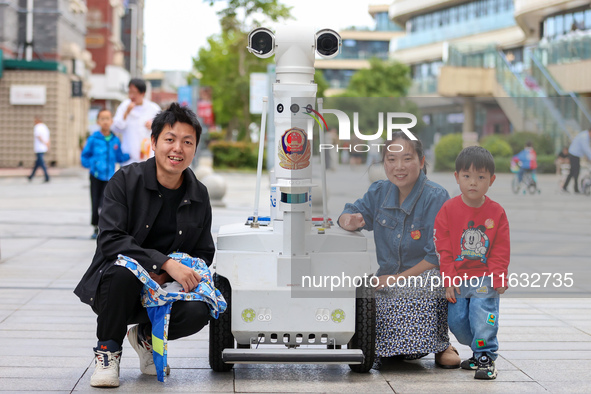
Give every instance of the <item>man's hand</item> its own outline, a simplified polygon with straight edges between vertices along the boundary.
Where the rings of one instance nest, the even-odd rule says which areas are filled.
[[[136,105],[133,101],[131,101],[128,106],[124,114],[124,119],[126,119],[129,114]]]
[[[365,226],[365,222],[361,213],[349,214],[344,213],[339,219],[340,226],[346,230],[350,231],[354,231],[360,228]]]
[[[171,282],[172,280],[171,276],[166,272],[164,272],[161,274],[156,274],[152,272],[149,272],[149,276],[157,283],[161,286],[165,283],[167,282]]]
[[[146,121],[145,125],[146,129],[151,130],[151,128],[153,121],[151,120],[147,120],[149,121]]]
[[[201,276],[196,272],[192,269],[180,263],[173,259],[169,259],[162,265],[162,269],[166,271],[173,279],[180,283],[183,288],[185,292],[189,292],[195,289],[201,280]]]
[[[459,287],[455,287],[453,286],[451,287],[447,287],[446,290],[446,298],[449,302],[454,303],[456,303],[456,298],[455,294],[457,293],[458,295],[460,294],[460,290]]]

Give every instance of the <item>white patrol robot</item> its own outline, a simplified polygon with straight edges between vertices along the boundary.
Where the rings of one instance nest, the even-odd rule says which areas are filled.
[[[375,345],[375,306],[372,289],[367,280],[371,269],[366,237],[357,232],[349,232],[331,224],[327,215],[324,158],[321,154],[324,218],[315,224],[311,217],[312,142],[313,114],[323,114],[320,99],[317,113],[314,109],[317,87],[313,80],[315,52],[330,59],[338,54],[342,42],[337,32],[327,29],[316,32],[310,28],[298,26],[284,26],[277,29],[276,34],[265,28],[254,29],[249,36],[249,51],[260,58],[276,56],[276,81],[273,85],[273,103],[277,152],[274,168],[275,179],[271,186],[276,192],[277,203],[267,224],[258,220],[258,186],[260,182],[266,113],[263,114],[255,213],[251,222],[222,226],[218,234],[214,282],[227,300],[228,310],[210,323],[209,362],[213,371],[228,371],[237,363],[347,363],[354,372],[368,372],[373,365]],[[331,277],[343,278],[342,287],[331,288]]]

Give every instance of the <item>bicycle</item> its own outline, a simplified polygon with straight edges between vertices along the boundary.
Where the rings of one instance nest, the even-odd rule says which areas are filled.
[[[519,182],[518,177],[518,171],[511,171],[515,173],[512,183],[512,190],[514,194],[518,194],[522,190],[524,195],[526,191],[530,194],[542,193],[538,187],[532,170],[525,170],[523,174],[521,182]]]
[[[581,193],[587,195],[591,195],[591,168],[588,166],[581,166],[581,172],[582,176],[581,176],[579,181],[580,183],[580,187],[579,189]]]

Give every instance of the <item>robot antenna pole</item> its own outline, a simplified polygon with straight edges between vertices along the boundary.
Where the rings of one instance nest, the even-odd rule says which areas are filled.
[[[325,152],[321,152],[320,156],[321,160],[321,179],[323,211],[323,227],[327,228],[331,227],[328,219],[327,200],[327,195],[326,172],[326,167],[325,163],[326,161]],[[319,140],[320,146],[324,146],[325,142],[325,134],[323,134],[329,130],[322,130],[322,127],[319,127]],[[323,106],[323,99],[318,97],[317,101],[318,105],[318,112],[322,114]]]
[[[257,168],[257,177],[255,193],[255,199],[253,220],[250,227],[259,227],[258,218],[258,213],[260,193],[260,186],[262,174],[262,170],[264,151],[267,110],[268,97],[264,96],[263,99],[263,104],[261,126],[261,133],[259,143],[258,163]]]

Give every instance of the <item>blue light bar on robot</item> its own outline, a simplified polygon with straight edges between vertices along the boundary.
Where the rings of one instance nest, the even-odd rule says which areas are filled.
[[[307,203],[308,201],[308,193],[293,194],[285,193],[281,192],[281,202],[285,203],[294,204],[298,204]]]

